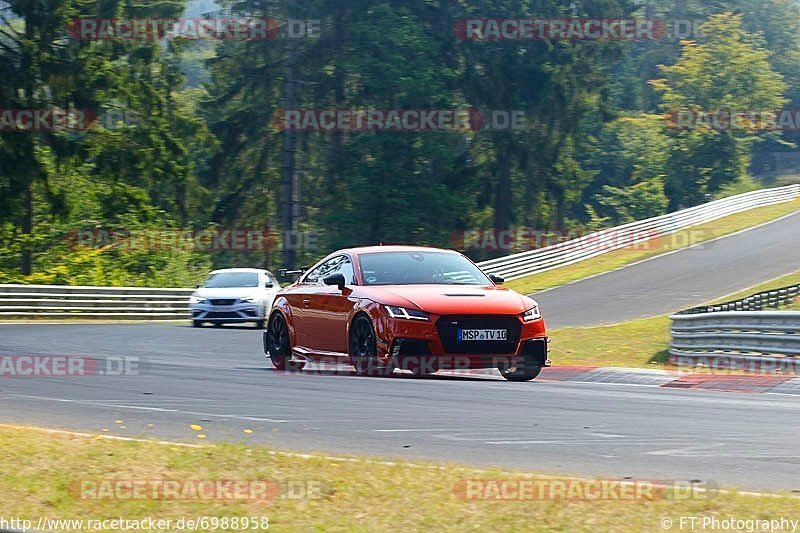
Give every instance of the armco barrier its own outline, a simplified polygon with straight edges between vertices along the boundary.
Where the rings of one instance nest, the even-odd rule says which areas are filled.
[[[766,355],[789,356],[800,356],[800,312],[760,311],[768,306],[773,308],[789,303],[800,294],[800,284],[768,291],[729,302],[693,308],[672,316],[670,354],[673,358],[702,357],[724,355],[747,357]]]
[[[638,244],[654,238],[665,236],[690,227],[754,208],[790,201],[800,196],[800,183],[783,187],[755,191],[714,201],[709,203],[652,218],[598,231],[569,241],[538,249],[524,252],[482,262],[478,264],[485,272],[502,276],[509,281],[533,274],[569,265],[619,249]]]
[[[800,293],[800,284],[761,292],[739,299],[722,303],[695,307],[678,313],[679,315],[707,313],[729,311],[760,311],[766,308],[776,308],[780,306],[790,304]]]
[[[84,286],[32,285],[6,284],[0,286],[0,318],[99,318],[141,320],[165,320],[188,319],[190,315],[188,300],[194,289],[170,288],[102,287]]]
[[[569,241],[544,248],[483,262],[478,264],[485,271],[511,280],[535,273],[568,265],[646,240],[670,234],[692,226],[750,209],[792,200],[800,195],[800,184],[777,188],[765,189],[723,199],[669,214],[600,231]],[[188,298],[194,289],[174,288],[150,288],[43,285],[14,285],[0,285],[0,318],[92,318],[170,320],[189,318]],[[620,235],[631,237],[627,241]],[[602,242],[603,246],[592,244]]]

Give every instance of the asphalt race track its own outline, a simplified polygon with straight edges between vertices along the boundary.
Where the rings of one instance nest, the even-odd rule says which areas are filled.
[[[615,323],[670,313],[698,305],[800,269],[800,211],[789,216],[751,230],[715,240],[695,247],[664,255],[621,269],[532,295],[540,303],[549,328],[580,327]]]
[[[140,357],[143,361],[143,375],[32,378],[0,377],[0,422],[99,432],[105,427],[113,435],[198,441],[189,424],[200,424],[210,440],[249,440],[295,450],[367,454],[393,458],[425,459],[528,469],[551,473],[667,480],[695,480],[750,489],[800,489],[800,459],[793,449],[800,438],[800,412],[797,395],[691,391],[632,385],[562,382],[509,383],[499,378],[471,378],[462,376],[361,378],[346,372],[339,375],[285,374],[266,368],[261,350],[259,332],[252,328],[195,329],[184,325],[125,324],[19,325],[0,325],[0,355],[49,354]]]
[[[345,369],[335,376],[313,372],[283,373],[273,370],[263,359],[260,331],[250,326],[196,329],[184,324],[0,324],[0,355],[56,355],[139,358],[141,370],[130,375],[94,375],[79,377],[0,377],[0,421],[135,437],[152,437],[199,442],[189,425],[200,424],[209,440],[253,441],[290,449],[336,454],[351,453],[528,469],[557,474],[687,481],[691,480],[755,490],[800,490],[800,458],[794,449],[800,438],[800,390],[782,393],[752,394],[687,390],[638,384],[555,382],[509,383],[498,376],[445,375],[419,379],[404,375],[388,378],[360,378]],[[550,327],[616,322],[675,311],[792,271],[800,267],[800,212],[777,222],[697,248],[675,253],[537,295]]]

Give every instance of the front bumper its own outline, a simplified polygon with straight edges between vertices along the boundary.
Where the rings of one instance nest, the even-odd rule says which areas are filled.
[[[262,304],[258,303],[237,302],[230,305],[217,305],[206,303],[190,304],[192,320],[224,323],[243,322],[248,322],[264,320],[264,308]]]
[[[458,370],[505,367],[518,367],[522,366],[531,368],[551,366],[551,362],[548,356],[549,345],[546,337],[521,340],[519,349],[512,354],[480,354],[470,353],[466,354],[438,353],[431,351],[427,342],[416,339],[408,339],[400,338],[393,341],[392,348],[387,356],[387,360],[391,360],[396,368],[407,370],[413,370],[418,367],[427,368],[431,371],[440,370]]]
[[[539,367],[550,366],[551,362],[548,356],[549,344],[543,319],[525,323],[517,316],[472,316],[448,317],[432,316],[430,321],[418,321],[391,319],[377,321],[378,352],[385,361],[391,361],[397,368],[408,369],[425,367],[432,370],[494,368],[502,365],[510,367],[516,366]],[[502,326],[509,330],[507,342],[460,342],[454,336],[454,331],[461,327],[469,328],[476,327],[496,328]]]

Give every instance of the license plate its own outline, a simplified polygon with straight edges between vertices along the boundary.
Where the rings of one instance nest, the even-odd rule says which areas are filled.
[[[459,341],[507,341],[507,330],[503,329],[463,329],[458,331],[458,337]]]

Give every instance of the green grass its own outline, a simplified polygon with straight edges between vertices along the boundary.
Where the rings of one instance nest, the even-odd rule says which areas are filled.
[[[550,331],[551,343],[551,358],[555,365],[578,365],[661,368],[668,357],[668,350],[670,338],[669,331],[670,320],[666,315],[613,325],[587,328],[567,328]],[[800,283],[800,271],[769,281],[709,303],[718,303],[742,298],[755,293]],[[795,302],[788,310],[800,310],[800,302]]]
[[[650,367],[661,368],[668,357],[668,349],[670,340],[669,329],[669,317],[655,317],[615,325],[586,328],[565,328],[550,332],[551,344],[551,358],[554,365],[582,365],[612,367]]]
[[[800,183],[800,174],[789,174],[787,175],[783,175],[772,178],[770,185],[776,187],[794,184]]]
[[[652,240],[634,247],[613,251],[585,261],[507,282],[505,286],[523,294],[529,294],[623,267],[632,263],[670,251],[686,247],[689,244],[695,244],[740,231],[781,217],[800,210],[800,198],[793,201],[750,210],[687,229],[667,237]]]
[[[352,458],[345,460],[281,453],[262,446],[220,444],[193,448],[162,443],[114,440],[45,432],[37,429],[0,426],[0,466],[4,473],[0,482],[0,516],[36,520],[42,516],[53,518],[116,519],[219,517],[268,517],[271,531],[568,531],[617,532],[664,531],[660,523],[665,516],[674,519],[673,531],[680,531],[677,521],[681,515],[753,518],[797,517],[798,500],[787,494],[760,496],[732,493],[700,493],[689,499],[535,501],[470,501],[457,497],[454,488],[462,480],[490,480],[566,478],[525,472],[481,471],[457,465],[440,466],[428,463],[389,463],[367,459]],[[86,480],[267,480],[315,483],[319,489],[312,498],[277,498],[271,501],[235,501],[127,499],[81,500],[69,487],[76,482]],[[232,526],[214,531],[236,531]]]

